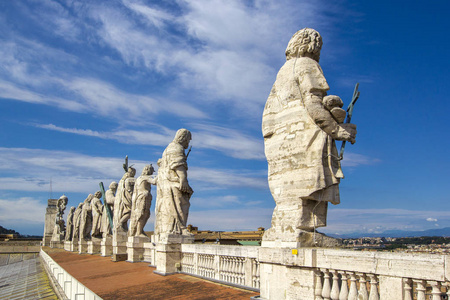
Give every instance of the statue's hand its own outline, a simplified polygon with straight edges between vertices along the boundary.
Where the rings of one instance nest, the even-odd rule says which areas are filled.
[[[184,180],[180,182],[180,188],[179,186],[180,191],[187,193],[188,193],[192,194],[193,192],[192,188],[189,185],[187,180]]]
[[[339,123],[337,132],[334,134],[333,138],[336,140],[348,141],[354,144],[357,131],[356,130],[356,124],[345,123],[344,124],[340,124]]]

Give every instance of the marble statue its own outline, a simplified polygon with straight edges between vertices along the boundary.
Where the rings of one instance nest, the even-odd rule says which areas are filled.
[[[114,217],[113,221],[115,229],[123,232],[127,232],[128,228],[127,222],[129,219],[131,214],[132,196],[134,187],[135,179],[134,177],[136,172],[135,168],[129,167],[127,172],[123,176],[121,180],[119,181],[115,198],[114,205]]]
[[[70,209],[70,210],[67,217],[67,223],[66,228],[65,241],[72,241],[73,233],[74,229],[73,222],[75,210],[76,208],[72,206]]]
[[[68,198],[64,195],[63,195],[58,199],[57,204],[57,212],[56,216],[54,229],[51,241],[58,242],[64,240],[65,230],[66,230],[65,225],[65,223],[63,218],[64,212],[68,202]]]
[[[265,106],[263,114],[262,125],[266,156],[268,163],[268,180],[270,189],[276,204],[272,218],[272,226],[265,234],[263,240],[272,241],[298,242],[304,232],[315,232],[316,228],[326,226],[326,222],[328,202],[335,204],[340,204],[339,183],[343,175],[340,169],[340,161],[334,140],[355,142],[356,126],[352,124],[344,124],[345,112],[342,108],[342,100],[337,96],[326,96],[329,87],[319,63],[322,39],[318,32],[308,27],[294,34],[286,50],[286,62],[280,69]]]
[[[83,205],[83,201],[82,203],[79,203],[74,213],[73,220],[73,231],[72,240],[74,239],[78,239],[80,235],[79,236],[81,214]]]
[[[93,199],[91,200],[92,220],[92,227],[91,236],[94,237],[101,237],[101,225],[103,206],[100,199],[102,195],[101,191],[97,191],[94,195]]]
[[[179,129],[176,134],[174,139],[167,147],[164,151],[162,157],[158,162],[157,191],[156,210],[155,235],[163,233],[172,234],[178,234],[189,235],[186,227],[190,204],[190,197],[194,193],[188,182],[187,175],[188,166],[185,151],[188,147],[191,139],[191,132],[185,129]]]
[[[151,189],[151,184],[156,185],[157,179],[151,177],[154,171],[153,167],[151,164],[144,167],[141,176],[138,177],[135,183],[132,199],[132,206],[130,222],[130,227],[128,232],[128,236],[140,236],[144,237],[148,236],[144,233],[144,228],[150,216],[150,209],[152,200]]]
[[[90,239],[90,235],[92,228],[92,204],[91,202],[94,197],[94,195],[90,194],[88,196],[84,201],[80,216],[79,236],[80,240],[88,240]]]
[[[108,205],[110,209],[111,215],[112,218],[113,216],[114,206],[115,196],[118,185],[117,183],[113,181],[109,186],[109,188],[105,193],[105,198],[104,200],[105,202],[103,207],[101,225],[101,230],[103,237],[108,237],[106,236],[110,235],[112,229],[110,223],[107,213],[106,209],[106,205]]]

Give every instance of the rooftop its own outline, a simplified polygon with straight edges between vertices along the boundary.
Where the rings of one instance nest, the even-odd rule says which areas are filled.
[[[156,269],[148,266],[148,263],[141,262],[137,263],[121,262],[112,262],[110,257],[102,257],[98,255],[80,254],[65,251],[62,249],[43,247],[43,250],[47,253],[64,269],[88,288],[104,299],[201,299],[248,299],[253,296],[259,295],[259,293],[228,286],[185,274],[177,274],[166,276],[157,275],[152,272]]]

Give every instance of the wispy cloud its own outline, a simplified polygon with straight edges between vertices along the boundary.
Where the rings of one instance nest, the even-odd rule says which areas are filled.
[[[219,151],[228,156],[241,159],[253,159],[264,160],[263,143],[262,138],[258,139],[251,136],[240,131],[224,127],[202,124],[192,124],[192,129],[193,139],[192,144],[195,148],[206,149],[211,149]],[[108,132],[100,132],[89,129],[69,128],[62,127],[51,124],[33,124],[33,126],[44,129],[75,134],[80,135],[98,137],[98,138],[115,140],[121,143],[128,144],[150,145],[159,146],[165,146],[172,141],[176,131],[162,126],[156,126],[149,131],[145,130],[122,129]]]
[[[0,189],[9,190],[39,191],[44,192],[49,191],[49,182],[52,177],[53,190],[57,192],[78,192],[89,193],[98,189],[98,184],[101,180],[106,184],[114,180],[119,180],[123,174],[122,164],[124,158],[90,156],[72,152],[37,149],[15,148],[0,148],[0,170],[9,175],[0,177]],[[267,179],[259,173],[251,170],[212,169],[195,167],[189,167],[189,179],[194,188],[201,190],[207,189],[244,188],[267,188]],[[138,160],[129,162],[134,164],[139,173],[147,162]]]

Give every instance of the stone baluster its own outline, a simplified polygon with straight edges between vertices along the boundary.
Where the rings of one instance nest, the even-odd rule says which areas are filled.
[[[404,285],[404,300],[411,300],[413,299],[412,294],[412,280],[410,279],[406,279],[406,277],[403,281]]]
[[[370,289],[369,300],[379,300],[379,295],[377,285],[378,284],[377,280],[376,275],[372,274],[367,275],[370,277]]]
[[[322,296],[324,300],[330,300],[331,287],[330,278],[330,274],[327,268],[323,270],[324,278],[322,293]]]
[[[315,270],[315,294],[315,300],[323,300],[322,295],[322,291],[323,287],[322,282],[322,272],[319,270]]]
[[[232,265],[231,273],[232,275],[232,283],[237,283],[237,275],[236,277],[237,271],[237,264],[236,259],[235,257],[231,257]]]
[[[339,285],[339,275],[337,271],[335,270],[331,272],[333,277],[332,287],[331,289],[330,296],[331,300],[339,300],[339,292],[340,294]]]
[[[358,300],[368,300],[368,298],[367,283],[365,274],[361,273],[357,274],[359,276],[359,280],[360,286],[358,293]]]
[[[242,257],[240,259],[241,272],[240,270],[240,283],[241,285],[245,285],[245,259],[246,258]]]
[[[258,270],[259,266],[256,260],[252,259],[252,287],[255,288],[259,288],[259,286],[257,282],[257,278]]]
[[[348,298],[349,293],[348,288],[348,277],[346,273],[347,272],[342,271],[340,272],[341,276],[341,288],[339,296],[339,300],[347,300]]]
[[[412,280],[416,283],[417,299],[418,300],[426,300],[425,295],[426,288],[425,287],[425,281],[423,280]]]
[[[348,300],[358,300],[358,294],[356,282],[357,280],[356,276],[354,272],[349,272],[350,276],[350,288],[348,298]]]
[[[440,282],[436,281],[428,281],[428,285],[429,283],[432,288],[432,292],[431,290],[432,297],[431,300],[441,300],[441,294],[442,294],[440,289],[441,285]]]
[[[228,281],[228,269],[229,265],[228,258],[229,257],[225,256],[223,258],[223,279],[221,280]]]
[[[447,293],[447,299],[450,299],[450,282],[448,282],[445,284],[447,289],[446,295]]]

